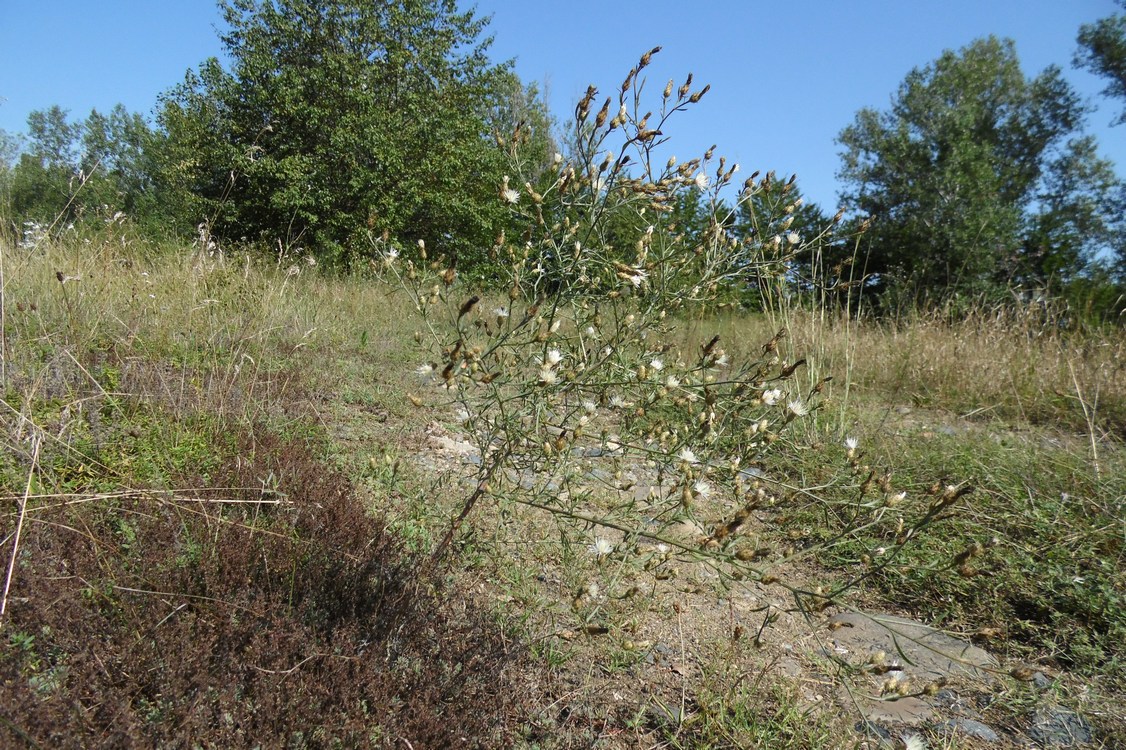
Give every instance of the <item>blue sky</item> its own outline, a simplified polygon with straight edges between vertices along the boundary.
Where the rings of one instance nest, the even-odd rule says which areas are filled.
[[[682,159],[697,156],[710,145],[744,168],[796,173],[805,193],[831,212],[836,206],[839,150],[833,139],[862,106],[884,108],[909,70],[987,34],[1013,38],[1026,73],[1034,74],[1053,62],[1063,67],[1065,76],[1100,108],[1089,117],[1089,128],[1099,139],[1103,152],[1126,178],[1126,126],[1107,127],[1121,105],[1097,96],[1103,82],[1070,66],[1078,26],[1117,12],[1114,0],[761,0],[699,1],[571,0],[564,3],[533,0],[479,0],[478,12],[491,16],[495,59],[514,58],[520,77],[545,87],[554,113],[564,122],[589,82],[611,93],[642,52],[659,43],[664,49],[648,70],[654,97],[670,77],[680,82],[689,70],[700,84],[712,83],[711,93],[672,127],[670,149]],[[131,111],[151,113],[159,93],[183,79],[184,72],[209,56],[222,53],[214,30],[221,19],[213,0],[0,0],[0,129],[22,133],[29,111],[59,104],[81,120],[95,107],[104,112],[120,101]]]

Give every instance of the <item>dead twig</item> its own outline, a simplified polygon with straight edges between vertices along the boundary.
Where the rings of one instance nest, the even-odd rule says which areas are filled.
[[[3,625],[12,581],[18,553],[21,534],[26,514],[28,498],[31,494],[32,485],[38,465],[40,442],[38,435],[33,436],[32,462],[29,468],[24,493],[19,499],[19,510],[16,528],[13,538],[12,547],[0,604],[0,628]]]

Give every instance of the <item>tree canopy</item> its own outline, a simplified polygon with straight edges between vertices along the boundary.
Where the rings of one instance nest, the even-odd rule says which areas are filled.
[[[87,216],[111,216],[120,210],[133,216],[154,213],[152,149],[155,137],[142,115],[129,112],[119,103],[106,116],[95,109],[83,120],[72,120],[68,112],[57,105],[44,110],[31,111],[28,118],[28,137],[25,144],[9,138],[4,157],[4,175],[8,217],[42,225],[70,223]]]
[[[857,214],[874,217],[867,239],[867,268],[879,289],[899,288],[912,295],[941,295],[951,291],[981,291],[1011,282],[1043,284],[1078,274],[1098,249],[1122,246],[1120,187],[1109,163],[1098,157],[1093,140],[1081,134],[1086,108],[1054,65],[1031,79],[1023,74],[1012,41],[988,37],[957,51],[948,51],[930,65],[910,71],[886,112],[864,108],[841,134],[843,203]]]
[[[512,103],[515,77],[507,63],[493,64],[487,56],[486,20],[458,10],[455,0],[403,0],[375,3],[358,0],[233,0],[221,3],[228,29],[221,37],[231,69],[211,58],[165,96],[159,118],[168,136],[166,176],[182,200],[181,214],[210,217],[215,231],[230,237],[265,238],[339,255],[362,247],[367,232],[423,239],[434,248],[469,259],[489,244],[502,208],[497,197],[503,177],[503,161],[488,132],[499,116],[520,109]],[[528,91],[520,87],[520,106],[527,106]]]
[[[1081,26],[1078,36],[1080,48],[1075,57],[1075,64],[1107,79],[1108,83],[1103,94],[1122,100],[1126,100],[1126,15],[1119,14],[1102,19],[1094,23]],[[1126,106],[1118,116],[1113,124],[1126,124]],[[1120,7],[1126,9],[1126,0],[1119,0]]]

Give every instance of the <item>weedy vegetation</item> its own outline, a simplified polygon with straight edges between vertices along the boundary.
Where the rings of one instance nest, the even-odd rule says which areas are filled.
[[[191,247],[155,245],[116,212],[97,223],[34,225],[0,243],[3,417],[0,634],[0,735],[8,746],[111,747],[196,743],[228,747],[834,747],[871,741],[853,713],[832,712],[774,669],[799,640],[811,647],[823,700],[855,688],[855,676],[895,672],[888,654],[861,663],[826,648],[830,613],[895,610],[985,644],[998,656],[988,717],[1019,733],[1040,698],[1034,675],[1052,682],[1053,700],[1077,707],[1106,739],[1122,735],[1126,504],[1126,369],[1120,329],[1071,326],[1047,306],[986,302],[897,317],[863,315],[863,279],[832,279],[846,299],[794,291],[824,289],[826,278],[797,278],[826,247],[858,247],[866,227],[836,218],[810,223],[793,181],[741,170],[710,149],[696,158],[675,158],[669,132],[709,90],[688,78],[648,91],[646,73],[658,48],[646,53],[609,97],[591,87],[577,105],[568,155],[531,157],[523,124],[494,135],[508,172],[491,189],[503,228],[469,273],[449,247],[369,227],[365,263],[326,272],[294,242],[270,254],[214,236],[205,222]],[[874,699],[892,702],[941,692],[942,679],[915,684],[891,676]],[[957,746],[938,726],[920,731],[938,746]]]

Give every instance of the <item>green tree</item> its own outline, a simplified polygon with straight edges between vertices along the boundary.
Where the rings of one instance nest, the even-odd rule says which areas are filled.
[[[1014,264],[1015,281],[1055,292],[1079,270],[1086,270],[1092,258],[1091,247],[1103,248],[1121,256],[1126,248],[1126,198],[1112,162],[1098,156],[1095,139],[1089,136],[1073,139],[1060,154],[1047,163],[1036,199],[1037,211],[1028,218],[1024,233],[1022,252]]]
[[[851,270],[852,249],[844,241],[845,235],[835,228],[836,221],[825,213],[818,204],[807,200],[801,193],[796,174],[787,179],[778,179],[775,172],[771,171],[753,187],[747,198],[738,204],[736,231],[747,240],[753,240],[768,248],[788,268],[783,288],[786,293],[814,294],[820,302],[847,298],[845,294],[837,295],[835,291],[847,291],[845,283],[861,272]],[[760,294],[769,292],[769,287],[765,287]]]
[[[162,150],[164,179],[184,220],[209,219],[218,234],[309,245],[336,259],[365,247],[368,231],[427,241],[428,246],[471,263],[482,258],[504,209],[498,199],[505,163],[490,134],[489,119],[511,94],[512,76],[508,64],[495,65],[487,57],[486,20],[458,10],[456,0],[400,0],[374,3],[361,0],[232,0],[221,3],[228,30],[220,36],[231,64],[229,72],[212,58],[164,97],[159,119],[169,138]]]
[[[878,289],[896,288],[912,297],[988,291],[1012,280],[1030,266],[1022,257],[1030,251],[1050,257],[1039,265],[1067,278],[1079,272],[1107,238],[1106,234],[1071,231],[1114,203],[1117,186],[1095,154],[1093,140],[1078,139],[1086,109],[1055,66],[1030,79],[1023,74],[1012,42],[991,37],[973,42],[958,52],[948,51],[929,66],[909,72],[888,112],[863,109],[839,137],[843,151],[843,205],[874,220],[866,239],[867,267]],[[1050,229],[1053,225],[1068,226],[1064,236]],[[1082,175],[1099,175],[1097,184],[1084,179]]]
[[[554,163],[555,155],[562,151],[555,134],[555,123],[536,84],[524,84],[515,73],[510,70],[497,73],[497,84],[488,109],[485,114],[485,123],[501,148],[516,148],[510,155],[520,163],[523,171],[534,185],[546,179],[545,174]]]
[[[18,159],[18,157],[24,146],[24,141],[21,135],[7,132],[6,130],[0,129],[0,169],[9,170],[14,166]]]
[[[1118,14],[1081,26],[1078,36],[1079,49],[1076,53],[1074,60],[1075,64],[1109,80],[1103,95],[1126,100],[1126,15]],[[1126,123],[1126,107],[1114,121],[1114,125]],[[1118,0],[1118,4],[1126,10],[1126,0]]]
[[[132,210],[151,193],[154,167],[150,150],[155,136],[142,115],[128,112],[123,105],[117,104],[106,117],[94,109],[83,124],[81,169],[87,173],[100,172],[110,178],[123,201],[121,208]]]
[[[10,176],[10,203],[13,218],[18,222],[31,221],[46,225],[56,220],[71,218],[75,208],[71,199],[76,182],[81,123],[70,122],[69,113],[56,105],[44,110],[33,110],[28,117],[28,142]]]
[[[5,177],[10,217],[17,221],[31,221],[46,225],[72,222],[87,214],[113,214],[121,210],[133,219],[144,218],[156,212],[157,201],[153,191],[151,148],[155,136],[142,116],[130,113],[118,103],[107,116],[93,109],[85,121],[71,121],[67,112],[56,106],[32,112],[28,118],[29,141]]]
[[[10,133],[0,128],[0,239],[15,228],[7,223],[13,218],[11,200],[13,171],[23,147],[23,138],[18,134]]]
[[[27,120],[30,142],[28,151],[30,155],[42,161],[44,166],[70,168],[76,163],[78,143],[82,130],[81,124],[69,121],[69,113],[56,104],[45,110],[35,110],[30,113]]]

